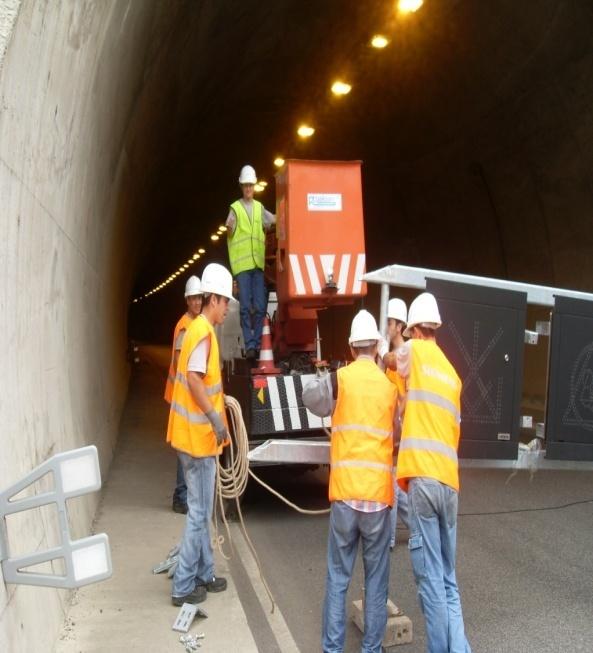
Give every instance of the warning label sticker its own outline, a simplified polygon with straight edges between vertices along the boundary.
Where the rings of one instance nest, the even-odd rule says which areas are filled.
[[[309,211],[342,211],[342,193],[307,193],[307,207]]]

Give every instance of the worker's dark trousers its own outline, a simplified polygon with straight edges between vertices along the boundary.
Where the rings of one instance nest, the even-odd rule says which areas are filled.
[[[264,279],[264,272],[258,268],[239,273],[236,277],[239,293],[241,327],[243,332],[245,351],[252,349],[259,351],[261,343],[264,316],[266,312],[267,296]]]

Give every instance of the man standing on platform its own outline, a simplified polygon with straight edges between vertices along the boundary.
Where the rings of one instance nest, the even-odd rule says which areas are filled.
[[[239,295],[241,328],[243,333],[246,358],[253,364],[257,358],[261,343],[263,323],[267,306],[267,296],[264,279],[265,257],[265,231],[277,221],[275,215],[266,210],[262,203],[254,199],[255,186],[257,179],[254,168],[246,164],[240,171],[239,182],[243,196],[232,204],[225,224],[228,230],[227,244],[231,271],[237,282]]]

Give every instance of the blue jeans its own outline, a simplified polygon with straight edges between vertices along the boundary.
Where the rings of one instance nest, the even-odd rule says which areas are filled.
[[[410,525],[410,538],[408,543],[414,575],[416,580],[420,605],[425,618],[427,641],[427,652],[432,653],[472,653],[465,635],[461,604],[455,571],[457,514],[458,506],[458,493],[450,487],[430,478],[412,478],[409,483],[408,493]]]
[[[331,506],[328,551],[328,566],[323,614],[322,646],[324,653],[341,653],[344,648],[346,621],[346,597],[357,553],[359,540],[362,540],[362,549],[365,583],[364,618],[365,628],[362,645],[362,653],[379,653],[382,649],[382,643],[386,627],[389,574],[389,508],[373,513],[365,513],[353,509],[341,501],[334,501]]]
[[[177,462],[176,485],[173,496],[173,503],[186,504],[187,502],[187,488],[183,471],[183,468],[179,457],[177,457]]]
[[[396,541],[396,533],[397,517],[401,520],[405,527],[409,529],[408,500],[407,494],[399,486],[395,480],[395,472],[394,474],[394,491],[395,503],[393,508],[390,513],[390,547],[394,548]]]
[[[263,271],[257,268],[237,274],[236,278],[239,294],[241,327],[243,332],[245,350],[260,350],[263,322],[267,307],[267,297]]]
[[[188,510],[185,527],[180,546],[178,563],[173,580],[172,596],[177,597],[185,596],[191,593],[198,582],[205,583],[210,582],[214,576],[214,565],[209,526],[212,516],[215,486],[216,460],[214,456],[197,458],[182,452],[178,452],[185,476],[187,487],[187,500]]]

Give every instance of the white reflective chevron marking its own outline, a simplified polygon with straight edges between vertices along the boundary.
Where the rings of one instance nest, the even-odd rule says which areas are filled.
[[[335,273],[334,266],[335,254],[327,254],[325,255],[320,255],[320,258],[325,282],[327,283],[329,279],[329,275],[331,272],[335,283]]]
[[[319,429],[323,427],[331,428],[331,417],[321,418],[315,415],[305,408],[307,417],[308,427],[311,429]],[[306,374],[300,376],[301,383],[303,387],[312,379],[317,375],[314,374]]]
[[[281,404],[279,394],[277,383],[277,379],[274,377],[268,377],[268,387],[275,430],[280,431],[284,430],[284,423]]]
[[[306,291],[305,292],[305,287],[299,261],[298,259],[298,255],[294,254],[290,254],[289,257],[291,269],[292,272],[297,294],[300,295],[304,295]]]
[[[354,278],[353,283],[353,293],[358,295],[361,291],[362,287],[362,277],[364,273],[365,267],[365,254],[359,254],[357,260]]]
[[[305,256],[305,263],[307,268],[310,284],[313,294],[321,294],[321,288],[317,270],[315,265],[315,261],[313,255],[307,254]]]
[[[283,376],[286,393],[291,423],[293,429],[302,429],[298,406],[294,383],[294,376]]]
[[[350,254],[343,254],[341,259],[339,275],[337,283],[338,287],[338,294],[345,294],[348,280],[348,276],[351,256]]]

